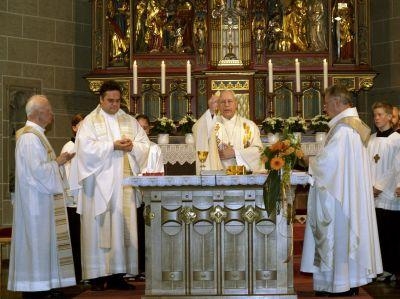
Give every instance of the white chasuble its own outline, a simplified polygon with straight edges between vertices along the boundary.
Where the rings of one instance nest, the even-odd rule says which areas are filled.
[[[98,106],[82,122],[76,137],[76,156],[71,166],[71,188],[78,194],[78,203],[77,212],[81,215],[82,251],[82,269],[83,279],[89,279],[119,273],[127,273],[134,274],[138,273],[137,254],[137,224],[136,213],[137,199],[134,190],[131,186],[122,186],[122,180],[127,176],[140,174],[146,165],[150,142],[146,134],[135,119],[121,110],[114,115],[108,115]],[[130,138],[133,142],[133,150],[128,153],[114,149],[113,142],[123,138]]]
[[[398,165],[400,158],[400,134],[394,132],[386,137],[377,137],[376,133],[372,134],[368,144],[368,154],[371,165],[372,184],[376,188],[382,191],[375,200],[375,207],[390,210],[400,210],[400,201],[395,194],[395,190],[400,184],[400,179],[396,169],[400,166]]]
[[[199,151],[209,151],[209,141],[215,124],[217,120],[217,116],[215,115],[212,116],[209,108],[197,121],[193,126],[192,130],[193,132],[195,143],[196,153]],[[210,160],[208,157],[204,163],[204,170],[211,170]],[[196,154],[196,175],[200,173],[200,162]]]
[[[228,120],[219,115],[210,138],[209,156],[211,168],[213,170],[218,170],[225,169],[231,165],[244,165],[246,169],[255,172],[261,172],[264,168],[261,162],[260,158],[263,148],[258,127],[255,123],[236,114],[235,116]],[[221,160],[218,153],[218,149],[221,149],[226,146],[232,146],[235,152],[235,157],[231,159]]]
[[[382,266],[372,190],[370,167],[364,137],[370,134],[359,119],[355,108],[348,108],[331,120],[329,124],[331,128],[325,146],[312,162],[311,160],[309,167],[314,179],[314,185],[310,188],[307,207],[307,220],[301,267],[301,271],[313,273],[314,283],[314,289],[318,291],[341,292],[369,283],[377,274],[382,272]]]
[[[66,213],[65,200],[67,184],[63,184],[59,167],[55,159],[55,153],[44,134],[44,129],[32,122],[27,121],[26,126],[17,132],[17,140],[15,154],[16,163],[15,184],[15,199],[13,203],[13,229],[8,280],[8,290],[34,292],[75,285],[75,278]]]

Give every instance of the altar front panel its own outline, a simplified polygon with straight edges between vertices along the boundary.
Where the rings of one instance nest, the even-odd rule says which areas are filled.
[[[226,184],[227,175],[220,179],[214,177],[208,178],[192,176],[193,181],[183,186],[174,177],[163,177],[164,182],[169,181],[169,186],[155,186],[151,182],[141,188],[144,192],[146,228],[146,298],[175,297],[180,296],[190,298],[227,298],[240,295],[241,298],[255,298],[261,295],[268,295],[268,298],[297,298],[293,286],[292,237],[292,229],[283,214],[268,216],[264,209],[261,182],[265,181],[265,176],[251,181],[250,177],[256,178],[258,176],[240,176],[232,177],[230,183]],[[180,176],[182,181],[187,177]],[[245,180],[248,184],[242,185]]]

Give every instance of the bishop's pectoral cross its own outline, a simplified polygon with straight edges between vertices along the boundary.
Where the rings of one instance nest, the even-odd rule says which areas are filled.
[[[376,164],[377,162],[378,164],[379,159],[380,161],[380,157],[377,153],[373,158]]]

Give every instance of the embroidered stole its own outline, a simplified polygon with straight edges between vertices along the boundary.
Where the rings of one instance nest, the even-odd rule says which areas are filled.
[[[68,218],[65,203],[67,199],[67,195],[69,188],[68,182],[67,182],[64,168],[59,168],[60,173],[59,174],[62,181],[64,192],[60,194],[53,195],[53,210],[54,216],[56,237],[57,255],[60,280],[75,278],[72,250],[70,240]],[[52,147],[45,136],[31,126],[26,126],[17,131],[16,136],[17,140],[22,134],[28,133],[32,133],[38,137],[45,148],[47,152],[47,158],[48,162],[56,160],[56,155]]]
[[[130,229],[132,205],[131,199],[132,199],[134,190],[132,186],[123,186],[123,197],[124,237],[125,245],[126,247],[130,246],[131,240],[131,231]],[[111,213],[109,209],[103,214],[99,216],[104,218],[102,219],[103,224],[100,229],[100,234],[99,238],[100,242],[99,246],[102,248],[111,248]],[[132,123],[129,115],[125,114],[118,114],[117,117],[121,136],[134,140],[134,135]],[[97,109],[97,113],[93,116],[94,118],[93,122],[96,133],[96,135],[102,139],[107,138],[107,127],[103,116],[102,116]],[[123,154],[123,176],[124,178],[132,176],[133,172],[129,160],[129,154],[125,152]]]
[[[349,116],[341,119],[329,130],[328,135],[326,139],[325,144],[326,145],[331,138],[336,127],[340,124],[344,124],[351,127],[352,128],[359,134],[363,143],[366,148],[370,137],[371,130],[359,117],[353,116]]]

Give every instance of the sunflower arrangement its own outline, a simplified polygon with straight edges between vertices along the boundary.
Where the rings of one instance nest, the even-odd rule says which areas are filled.
[[[265,167],[268,171],[268,176],[264,185],[264,200],[265,208],[269,216],[275,212],[279,213],[282,205],[286,200],[286,191],[290,186],[290,178],[291,172],[296,162],[304,157],[300,142],[296,139],[294,135],[286,130],[285,129],[282,138],[277,142],[265,148],[261,156],[262,161],[265,165]]]

